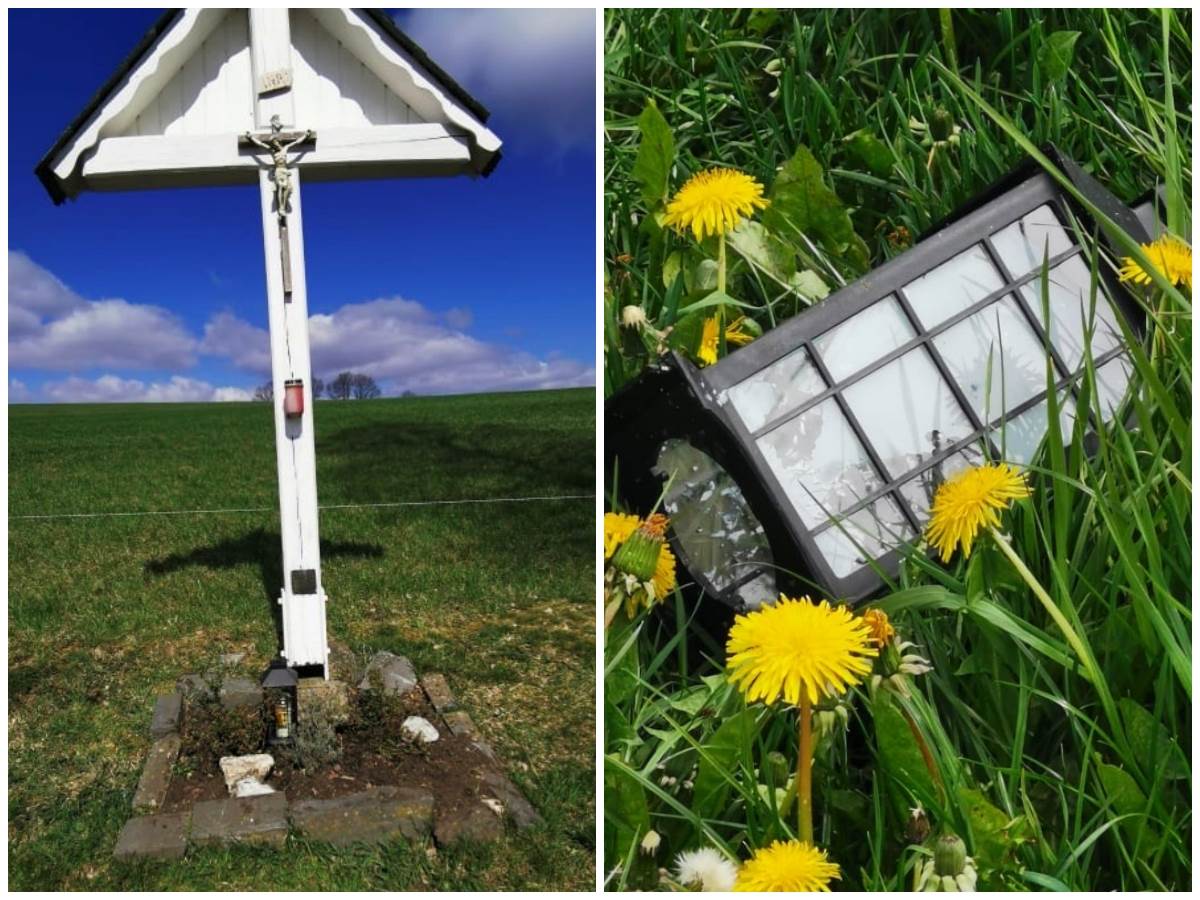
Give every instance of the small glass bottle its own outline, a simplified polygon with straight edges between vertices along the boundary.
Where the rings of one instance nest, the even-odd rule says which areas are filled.
[[[286,696],[280,696],[276,702],[274,707],[275,737],[277,741],[284,742],[290,740],[292,720],[290,705]]]

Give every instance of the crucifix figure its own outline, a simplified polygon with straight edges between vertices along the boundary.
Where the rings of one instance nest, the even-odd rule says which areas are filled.
[[[275,194],[275,207],[280,235],[280,254],[285,300],[290,302],[292,289],[290,244],[287,223],[293,187],[287,154],[295,146],[315,141],[315,132],[311,130],[300,132],[284,132],[280,116],[276,114],[271,117],[269,134],[261,137],[252,132],[246,132],[239,138],[239,146],[253,145],[268,151],[271,155],[273,170],[272,176]]]

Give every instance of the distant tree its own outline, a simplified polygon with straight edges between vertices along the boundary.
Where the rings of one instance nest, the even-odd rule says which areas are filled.
[[[273,392],[273,382],[269,381],[255,388],[253,395],[253,401],[264,401],[268,402],[273,401],[274,397]]]
[[[354,399],[373,399],[381,396],[381,392],[375,381],[371,376],[362,373],[358,373],[353,376],[352,389]]]
[[[417,396],[416,392],[410,389],[406,389],[406,390],[402,392],[402,397],[407,398],[415,397]]]
[[[312,379],[312,396],[314,400],[320,398],[324,391],[325,386],[324,382],[321,378],[314,376]]]
[[[355,375],[350,372],[341,372],[326,386],[326,394],[330,399],[341,400],[352,398]]]

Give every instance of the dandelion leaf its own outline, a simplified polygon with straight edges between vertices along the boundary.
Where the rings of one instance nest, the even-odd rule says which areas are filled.
[[[850,161],[859,168],[881,178],[890,175],[895,164],[895,157],[890,148],[872,133],[869,129],[863,128],[852,133],[844,139],[845,148]]]
[[[762,222],[777,236],[794,244],[801,233],[820,243],[827,252],[839,256],[858,271],[865,271],[869,263],[866,243],[855,233],[849,212],[833,190],[824,183],[822,168],[807,147],[800,145],[793,157],[779,169],[769,198],[770,204],[762,215]]]
[[[709,739],[702,744],[694,790],[693,811],[702,818],[717,818],[725,811],[732,785],[730,780],[738,781],[736,773],[740,760],[749,757],[757,728],[756,712],[752,709],[743,709],[722,722]]]
[[[643,786],[623,769],[613,765],[604,766],[605,868],[611,871],[617,864],[624,865],[630,858],[637,864],[639,855],[635,846],[650,828],[650,816]]]
[[[1048,35],[1038,51],[1038,60],[1040,71],[1048,81],[1056,82],[1064,79],[1073,62],[1075,45],[1082,32],[1078,31],[1056,31]]]
[[[789,284],[796,271],[795,253],[791,246],[776,238],[759,222],[745,218],[727,237],[728,245],[751,265],[763,271],[774,280],[782,284]]]
[[[1148,771],[1161,772],[1165,778],[1174,780],[1185,779],[1189,776],[1188,763],[1182,750],[1166,727],[1134,700],[1124,697],[1117,704],[1130,746],[1134,753],[1134,757],[1143,763]]]
[[[932,779],[908,722],[885,691],[879,691],[871,703],[879,765],[894,785],[893,798],[898,814],[903,815],[919,801],[928,809],[935,794]]]
[[[990,802],[982,792],[974,788],[962,787],[956,792],[960,807],[971,828],[973,857],[983,876],[994,870],[1007,867],[1015,863],[1017,847],[1029,838],[1028,824],[1023,816],[1012,819]]]
[[[673,137],[668,124],[654,102],[650,100],[637,120],[641,137],[632,175],[640,185],[642,198],[650,209],[656,209],[665,199],[668,192],[670,171],[673,163],[675,151]]]

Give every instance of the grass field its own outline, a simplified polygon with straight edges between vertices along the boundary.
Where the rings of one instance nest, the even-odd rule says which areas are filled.
[[[410,656],[419,671],[441,671],[546,824],[486,848],[436,854],[402,844],[342,852],[293,840],[284,854],[244,849],[196,851],[180,864],[117,864],[110,858],[150,742],[147,728],[155,694],[171,690],[177,675],[209,665],[221,651],[244,650],[263,660],[277,651],[271,612],[280,584],[278,512],[35,520],[10,517],[37,514],[277,507],[272,415],[269,404],[18,406],[9,409],[9,877],[11,889],[159,890],[164,889],[586,889],[594,885],[594,503],[587,501],[326,510],[320,515],[330,634],[362,653],[384,648]],[[317,404],[318,485],[322,505],[541,495],[589,495],[594,491],[594,395],[587,390]]]

